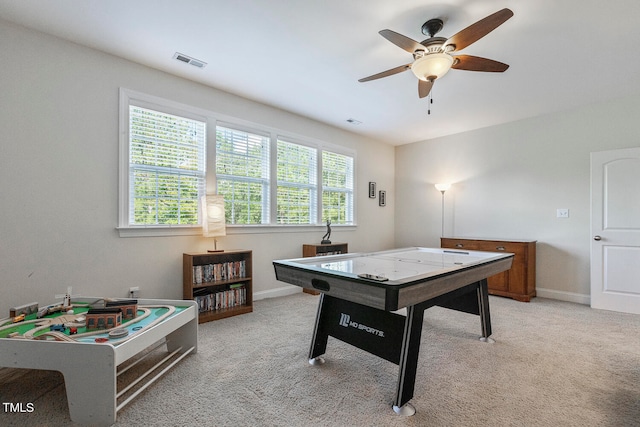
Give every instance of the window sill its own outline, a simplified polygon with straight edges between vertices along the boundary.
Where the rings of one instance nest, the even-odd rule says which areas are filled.
[[[166,227],[140,226],[142,227],[117,227],[120,237],[153,237],[176,236],[202,235],[202,227],[196,227],[186,226]]]
[[[292,233],[317,232],[320,230],[326,230],[326,224],[321,224],[317,225],[227,225],[226,229],[227,235],[240,234],[259,234],[282,233]],[[331,225],[332,231],[355,231],[357,227],[356,225]]]
[[[202,236],[202,227],[179,226],[173,227],[159,227],[147,226],[145,227],[117,227],[120,237],[156,237],[179,236]],[[226,228],[226,235],[245,234],[295,233],[314,232],[327,229],[325,224],[317,225],[228,225]],[[355,231],[358,227],[355,225],[331,225],[332,231]]]

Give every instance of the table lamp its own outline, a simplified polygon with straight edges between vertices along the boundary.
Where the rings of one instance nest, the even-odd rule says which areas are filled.
[[[203,237],[214,237],[214,250],[208,250],[208,252],[222,252],[225,250],[217,250],[217,237],[226,235],[226,225],[225,214],[224,197],[221,195],[207,195],[202,197],[203,226]]]

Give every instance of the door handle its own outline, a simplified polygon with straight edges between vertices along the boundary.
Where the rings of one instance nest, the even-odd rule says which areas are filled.
[[[602,240],[601,236],[597,235],[592,238],[596,241],[598,241]]]

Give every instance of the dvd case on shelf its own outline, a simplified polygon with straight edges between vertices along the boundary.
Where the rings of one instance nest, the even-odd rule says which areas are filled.
[[[193,284],[199,284],[227,280],[232,280],[244,277],[246,276],[246,262],[242,260],[221,263],[198,265],[193,266]]]
[[[226,309],[246,304],[246,287],[242,284],[234,284],[229,286],[229,289],[217,292],[210,292],[197,295],[194,293],[195,301],[197,302],[200,312]]]

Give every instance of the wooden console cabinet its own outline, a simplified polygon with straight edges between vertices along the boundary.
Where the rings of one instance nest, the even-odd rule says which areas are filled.
[[[345,253],[348,253],[348,243],[332,243],[330,244],[303,244],[303,257],[313,257],[320,256],[333,255]],[[303,287],[303,292],[308,293],[314,295],[318,295],[320,292],[304,288]]]
[[[512,269],[488,278],[488,289],[490,294],[508,297],[525,302],[536,296],[536,241],[528,241],[524,240],[518,241],[474,239],[470,238],[442,238],[441,239],[441,247],[462,250],[471,250],[514,253]]]
[[[199,310],[198,323],[206,322],[241,314],[252,312],[253,308],[252,289],[252,250],[236,250],[230,251],[203,253],[183,253],[183,299],[196,301]]]

